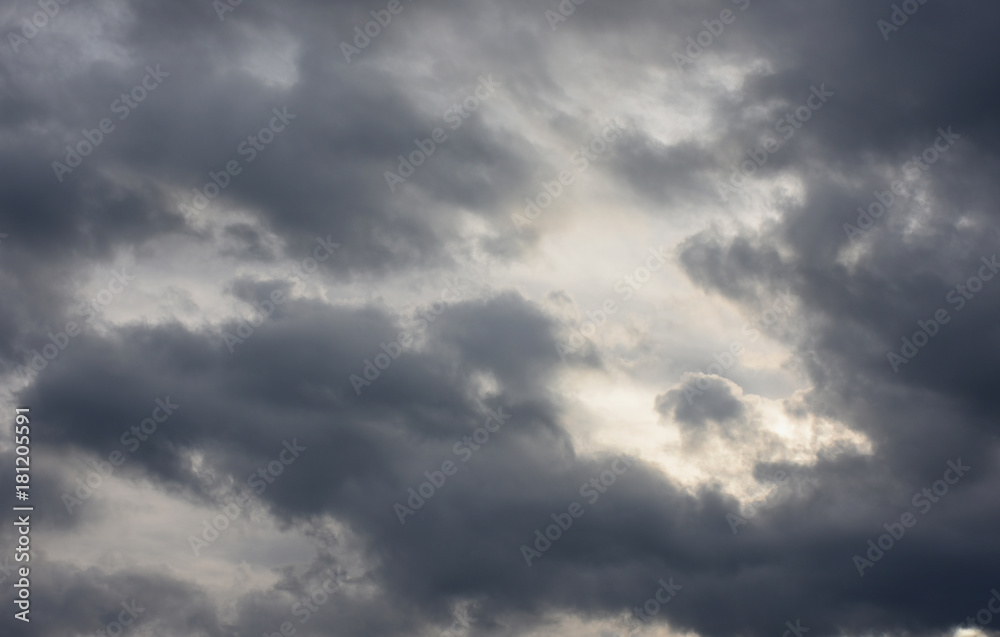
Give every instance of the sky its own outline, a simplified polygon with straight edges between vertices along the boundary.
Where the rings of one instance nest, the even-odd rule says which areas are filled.
[[[997,4],[932,0],[537,0],[443,2],[434,0],[12,0],[0,9],[0,456],[8,506],[31,506],[30,564],[14,561],[20,533],[5,512],[0,533],[2,635],[146,637],[576,637],[970,637],[1000,633],[1000,326],[1000,181]],[[26,410],[31,461],[26,502],[16,500],[17,409]],[[30,622],[16,616],[15,595],[21,567],[30,567]]]

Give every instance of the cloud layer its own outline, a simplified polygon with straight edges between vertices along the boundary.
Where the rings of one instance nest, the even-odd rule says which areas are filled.
[[[4,612],[3,633],[56,637],[95,634],[174,635],[393,635],[692,634],[707,637],[787,635],[943,635],[974,619],[978,630],[996,632],[1000,618],[987,609],[998,573],[1000,298],[997,90],[991,76],[998,49],[990,30],[1000,9],[984,3],[753,0],[581,2],[171,2],[105,0],[85,4],[20,2],[1,10],[0,97],[0,356],[6,413],[28,405],[32,413],[33,600],[31,628]],[[13,431],[0,444],[6,466],[13,466]],[[657,597],[663,580],[676,587],[669,603]],[[16,532],[7,524],[0,541],[13,548]]]

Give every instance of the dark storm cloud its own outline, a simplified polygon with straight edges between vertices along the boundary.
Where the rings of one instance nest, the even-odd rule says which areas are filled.
[[[167,233],[190,232],[177,207],[204,208],[209,216],[221,207],[244,209],[286,240],[290,255],[296,255],[316,237],[332,234],[344,245],[344,255],[331,270],[359,272],[447,260],[442,249],[456,238],[451,211],[460,206],[490,216],[524,186],[525,143],[512,133],[486,127],[478,113],[464,123],[401,192],[391,193],[385,182],[384,171],[396,169],[396,155],[408,155],[436,127],[444,127],[443,112],[429,113],[410,96],[414,78],[398,77],[379,67],[346,66],[330,36],[332,28],[359,16],[360,4],[262,11],[247,4],[221,24],[204,3],[172,4],[134,3],[104,24],[103,38],[132,50],[133,60],[125,65],[79,59],[74,66],[51,67],[52,60],[76,44],[62,35],[45,33],[17,55],[5,49],[2,68],[8,116],[0,159],[8,178],[0,195],[0,228],[11,237],[3,250],[9,276],[18,271],[110,259],[112,253]],[[32,322],[56,321],[61,290],[44,280],[67,280],[68,272],[57,269],[57,275],[37,280],[29,271],[15,277],[12,290],[35,288],[34,302],[23,307]],[[71,173],[54,174],[52,162],[68,163],[66,144],[76,149],[85,142],[82,130],[96,131],[105,117],[114,127]],[[464,77],[445,78],[435,89],[460,101],[475,89],[478,77],[498,70],[485,65]],[[279,70],[292,84],[281,87],[254,75],[254,67],[268,64],[268,56],[255,55],[264,39],[276,57],[290,56]],[[245,142],[272,121],[275,107],[295,118],[258,153]],[[140,85],[151,64],[167,77],[124,113],[120,97]],[[24,322],[8,314],[3,349],[8,352],[27,347]],[[221,193],[206,206],[191,189],[210,194],[220,180],[226,182]],[[239,161],[240,174],[224,175],[230,161]]]
[[[82,281],[81,264],[107,266],[115,250],[141,245],[147,240],[164,233],[183,231],[184,225],[179,215],[170,210],[162,193],[153,183],[143,182],[124,185],[94,174],[58,184],[47,164],[58,158],[56,147],[32,142],[30,136],[13,125],[0,148],[0,161],[5,177],[0,186],[0,226],[8,236],[0,250],[3,273],[0,277],[4,298],[21,299],[18,304],[5,304],[0,311],[0,320],[3,358],[16,365],[24,362],[16,352],[34,348],[48,329],[60,329],[69,319],[66,304],[73,287]]]
[[[670,415],[688,431],[694,433],[705,426],[709,420],[720,424],[735,420],[744,414],[745,408],[737,396],[733,395],[731,387],[726,383],[714,378],[705,378],[710,384],[704,400],[698,400],[702,391],[697,388],[697,378],[690,378],[682,387],[670,391],[658,397],[656,404],[657,410],[664,415]]]
[[[61,434],[52,428],[41,435],[53,447],[82,447],[102,455],[118,446],[121,432],[144,418],[155,407],[154,399],[169,395],[182,406],[157,435],[135,452],[135,458],[162,479],[185,480],[183,452],[239,435],[243,442],[234,462],[249,451],[262,459],[281,446],[281,438],[273,438],[275,420],[284,408],[300,412],[297,422],[282,429],[284,437],[299,435],[324,449],[327,444],[341,447],[345,462],[333,464],[382,475],[386,470],[389,439],[381,439],[402,425],[411,435],[454,438],[477,416],[467,377],[472,371],[489,373],[497,380],[501,397],[512,392],[537,400],[537,385],[556,358],[547,320],[515,295],[504,295],[489,301],[461,304],[446,310],[430,333],[431,343],[426,351],[406,352],[359,399],[348,379],[382,343],[394,339],[401,328],[378,309],[345,310],[307,302],[294,302],[283,306],[230,354],[218,334],[192,334],[178,326],[124,329],[113,339],[81,339],[79,346],[65,352],[62,364],[40,378],[22,398],[40,404],[48,401],[42,395],[53,390],[68,399],[47,416],[70,428]],[[386,431],[362,426],[385,409],[385,415],[403,410],[385,422]],[[235,413],[229,397],[214,395],[216,390],[246,395]],[[250,284],[240,283],[235,288],[246,301],[258,297]],[[302,491],[302,498],[320,497],[304,508],[315,508],[323,500],[322,492]],[[491,344],[476,336],[477,331],[489,328],[494,340]],[[440,404],[439,411],[423,407],[427,395]],[[84,385],[75,380],[81,369],[92,369]],[[146,361],[132,360],[129,351],[143,351]],[[258,291],[273,288],[271,283],[259,283]],[[131,397],[124,401],[113,399],[116,394]],[[235,334],[235,324],[223,329]],[[331,408],[341,415],[331,420]]]
[[[773,155],[756,178],[786,171],[804,182],[802,201],[781,199],[778,218],[756,230],[696,233],[679,246],[679,260],[695,284],[753,308],[772,290],[790,289],[801,307],[782,336],[815,386],[796,409],[842,422],[872,439],[875,456],[823,454],[814,466],[786,466],[809,485],[734,536],[725,518],[738,504],[712,488],[688,493],[639,460],[529,569],[519,548],[581,496],[580,487],[609,467],[613,457],[577,454],[564,426],[565,406],[552,390],[557,361],[553,320],[514,292],[449,306],[427,330],[427,345],[398,356],[359,397],[347,379],[399,334],[403,320],[383,309],[296,301],[281,307],[230,354],[222,340],[235,321],[214,329],[135,325],[81,338],[20,396],[46,424],[37,437],[57,457],[107,457],[165,395],[182,405],[130,458],[120,475],[216,507],[233,495],[204,483],[190,457],[202,452],[221,481],[241,485],[294,438],[308,450],[258,498],[288,528],[311,531],[324,514],[347,522],[375,567],[369,576],[378,596],[332,600],[309,634],[413,634],[427,625],[448,626],[453,601],[474,599],[480,619],[515,616],[526,630],[551,612],[604,619],[649,598],[659,578],[673,576],[684,589],[656,618],[704,635],[777,635],[797,617],[817,636],[847,633],[940,634],[979,608],[996,582],[998,351],[999,282],[988,282],[959,310],[947,297],[997,251],[997,167],[995,6],[927,2],[886,42],[875,25],[892,4],[863,2],[752,2],[688,74],[715,60],[765,59],[774,71],[753,73],[738,91],[702,90],[712,134],[666,148],[635,131],[608,157],[622,187],[667,206],[713,197],[712,179],[727,174],[786,111],[825,81],[836,95]],[[512,257],[508,214],[557,160],[539,156],[528,136],[490,115],[503,99],[576,141],[587,127],[567,120],[554,54],[598,45],[627,70],[636,60],[674,70],[671,55],[730,3],[603,3],[591,0],[552,33],[540,5],[412,3],[349,65],[338,47],[379,3],[242,5],[220,23],[208,4],[138,2],[102,36],[130,51],[128,64],[87,60],[53,64],[79,44],[57,31],[40,35],[20,54],[4,50],[0,209],[3,298],[24,299],[0,311],[1,351],[12,362],[67,312],[79,271],[169,233],[195,233],[177,210],[233,159],[244,165],[204,213],[240,209],[255,223],[227,223],[224,231],[252,261],[272,258],[260,237],[275,232],[295,258],[328,234],[345,247],[329,267],[336,274],[373,274],[447,264],[459,241],[458,210],[467,209],[494,231],[493,256]],[[196,583],[129,572],[114,576],[54,563],[38,571],[45,635],[99,629],[120,601],[149,594],[165,634],[228,634]],[[948,125],[963,138],[920,178],[927,196],[903,198],[851,256],[843,227]],[[492,71],[504,85],[394,194],[383,175],[442,123],[443,111]],[[934,482],[959,457],[973,469],[862,578],[851,559],[910,507],[913,494]],[[171,74],[61,183],[50,166],[156,63]],[[511,419],[402,525],[393,511],[495,408]],[[687,426],[736,422],[746,409],[726,387],[688,406],[677,388],[665,388],[660,410]],[[242,599],[236,627],[242,631],[277,630],[289,607],[275,597]],[[951,317],[897,374],[885,356],[942,307]],[[250,164],[239,143],[268,124],[276,107],[296,116]],[[260,301],[284,283],[238,279],[227,289],[244,302]],[[52,487],[39,491],[52,528],[75,523]],[[41,474],[71,490],[76,475],[53,460]],[[287,573],[276,590],[305,591],[305,579]],[[892,229],[890,215],[912,220],[911,227]]]
[[[484,617],[513,612],[529,619],[543,609],[610,614],[647,598],[647,589],[660,577],[672,574],[685,589],[667,615],[676,626],[717,634],[767,634],[791,617],[810,617],[806,624],[827,633],[834,628],[945,626],[956,619],[937,606],[922,611],[889,603],[875,609],[853,609],[850,600],[858,595],[883,597],[856,574],[850,559],[900,504],[892,492],[907,496],[934,473],[913,472],[889,489],[876,460],[832,459],[799,471],[817,478],[823,489],[780,506],[739,538],[732,537],[724,516],[737,505],[716,494],[683,495],[657,472],[639,464],[631,469],[529,570],[517,548],[533,541],[533,531],[580,497],[580,486],[609,467],[612,458],[577,457],[558,423],[558,410],[543,399],[510,401],[522,389],[517,370],[530,380],[552,366],[551,355],[530,353],[554,351],[545,323],[517,298],[501,297],[487,303],[462,304],[446,311],[427,351],[400,356],[360,401],[345,380],[373,344],[397,331],[381,313],[295,305],[254,334],[236,355],[181,329],[134,330],[117,343],[100,343],[70,352],[59,373],[48,374],[25,399],[44,408],[48,442],[105,454],[123,427],[143,416],[150,406],[142,397],[168,391],[183,405],[151,443],[135,454],[136,465],[157,481],[200,489],[179,453],[186,448],[208,452],[215,470],[239,482],[281,449],[281,439],[295,437],[308,451],[260,496],[275,513],[299,525],[324,512],[349,522],[365,541],[368,552],[387,558],[373,575],[392,611],[388,615],[374,608],[349,613],[391,635],[430,619],[447,624],[449,600],[475,598]],[[890,555],[901,566],[930,559],[935,577],[948,582],[962,574],[961,591],[974,597],[989,577],[970,577],[969,559],[956,556],[946,539],[957,516],[976,528],[988,519],[974,497],[976,477],[972,477],[919,530],[923,533]],[[504,407],[511,421],[402,526],[392,508],[446,459],[460,462],[451,447],[481,422],[483,408]],[[496,320],[497,347],[523,352],[519,371],[467,334],[484,320]],[[466,370],[490,370],[501,383],[500,392],[477,407]],[[909,582],[917,575],[910,567],[880,564],[874,576]],[[986,475],[990,465],[980,453],[964,457]],[[932,418],[925,414],[905,414],[912,428]],[[727,620],[709,611],[719,605],[726,590]],[[740,574],[740,564],[757,566],[756,575]],[[870,503],[875,485],[886,496]],[[401,616],[399,608],[425,608]]]
[[[980,545],[979,530],[997,522],[996,514],[973,504],[996,478],[996,393],[983,382],[997,373],[998,343],[991,319],[1000,309],[988,282],[969,300],[955,287],[992,270],[984,264],[996,253],[997,197],[989,166],[996,165],[995,98],[977,74],[965,72],[985,56],[986,40],[975,37],[982,14],[948,6],[926,4],[890,42],[835,28],[839,42],[823,36],[793,41],[802,58],[783,58],[787,71],[755,86],[758,98],[788,85],[822,77],[838,88],[837,103],[808,126],[809,147],[791,146],[781,162],[801,161],[806,173],[805,201],[784,206],[781,222],[725,238],[710,232],[699,233],[680,247],[680,259],[693,280],[734,300],[753,304],[763,290],[790,286],[801,303],[797,329],[787,340],[817,386],[806,399],[810,408],[866,433],[876,445],[876,454],[864,474],[876,475],[878,465],[913,485],[929,482],[948,457],[959,456],[978,469],[942,512],[933,512],[890,556],[898,565],[881,564],[870,574],[880,586],[863,588],[865,601],[877,600],[863,616],[870,626],[889,621],[913,631],[943,630],[959,607],[973,609],[974,588],[941,595],[918,611],[911,603],[920,590],[934,590],[945,572],[988,590],[989,580],[963,547]],[[851,266],[838,259],[853,246],[841,226],[857,222],[857,206],[866,205],[903,173],[901,166],[932,143],[939,127],[954,124],[962,139],[918,178],[930,195],[925,203],[898,196],[898,202],[859,243],[861,254]],[[902,351],[902,337],[911,338],[941,308],[948,319],[923,348],[895,374],[886,353]],[[835,489],[849,489],[852,462],[832,461],[813,470],[824,489],[813,496],[814,503],[829,501]],[[868,29],[878,16],[820,6],[832,24],[854,19]],[[839,604],[841,627],[863,615],[846,603]],[[875,482],[875,497],[882,503],[896,488]],[[798,522],[816,518],[802,505],[790,509]],[[935,42],[955,47],[946,60],[935,54]],[[948,526],[964,530],[949,541],[936,533]],[[899,509],[885,508],[884,522],[897,521]],[[894,601],[885,593],[896,585],[906,592]],[[819,548],[828,532],[816,531],[810,540]],[[818,548],[809,559],[824,559]],[[788,43],[788,30],[777,41]]]

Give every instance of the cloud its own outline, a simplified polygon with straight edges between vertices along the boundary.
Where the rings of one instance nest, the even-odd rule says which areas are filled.
[[[289,621],[301,635],[409,635],[442,631],[468,617],[470,635],[606,631],[670,577],[684,588],[650,623],[706,637],[776,635],[798,619],[816,636],[841,634],[941,635],[959,625],[996,587],[998,299],[994,274],[998,221],[996,89],[987,77],[997,44],[990,31],[997,9],[926,2],[886,41],[878,26],[894,6],[861,2],[585,2],[553,31],[544,13],[560,3],[406,3],[350,63],[340,48],[390,5],[353,2],[243,3],[220,18],[211,3],[113,0],[62,8],[26,44],[0,52],[0,169],[0,364],[9,388],[2,402],[32,409],[32,499],[38,513],[32,587],[40,635],[68,635],[105,629],[132,599],[147,606],[133,630],[166,635],[275,633]],[[602,303],[651,244],[676,257],[562,364],[563,325]],[[959,457],[973,469],[862,578],[852,561]],[[509,222],[614,117],[624,132],[523,234]],[[529,570],[519,551],[621,456],[634,463]],[[725,199],[717,189],[792,113],[791,134]],[[773,486],[777,470],[791,476],[789,490],[735,535],[726,516]],[[194,556],[188,538],[244,494],[249,499],[224,535]],[[447,460],[458,468],[402,525],[393,509]],[[726,10],[739,14],[683,72],[672,59]],[[384,179],[439,127],[448,135],[395,191]],[[64,502],[117,449],[127,459],[73,512]],[[86,320],[86,302],[123,266],[136,273],[127,290]],[[123,439],[168,397],[181,406],[133,451]],[[340,568],[347,582],[303,622],[293,609]],[[157,64],[170,75],[122,117],[116,108]],[[490,74],[501,85],[453,128],[449,118]],[[737,337],[746,348],[720,375],[694,372]],[[316,248],[317,237],[338,249],[308,277],[292,274]],[[844,230],[887,193],[895,198],[858,238]],[[3,33],[19,33],[38,8],[26,5],[3,13]],[[794,299],[775,324],[757,322],[779,293]],[[495,409],[511,417],[483,443],[476,433]],[[834,92],[820,110],[796,111],[820,85]],[[78,150],[105,117],[115,125],[87,154]],[[73,151],[86,156],[59,180],[52,167]],[[929,159],[940,130],[954,130],[954,143]],[[280,459],[291,440],[305,448],[292,464]],[[891,358],[927,333],[902,365]],[[38,375],[18,372],[41,360]]]

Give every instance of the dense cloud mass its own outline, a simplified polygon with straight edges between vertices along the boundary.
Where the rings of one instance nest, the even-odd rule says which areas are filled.
[[[30,408],[31,563],[15,562],[18,526],[0,526],[1,634],[64,637],[99,634],[114,637],[684,635],[703,637],[947,636],[1000,633],[1000,276],[1000,97],[996,84],[1000,7],[987,2],[820,0],[546,0],[530,2],[175,0],[16,0],[0,9],[0,368],[5,432],[0,447],[10,507],[15,505],[15,408]],[[14,604],[21,566],[30,566],[30,616]]]

